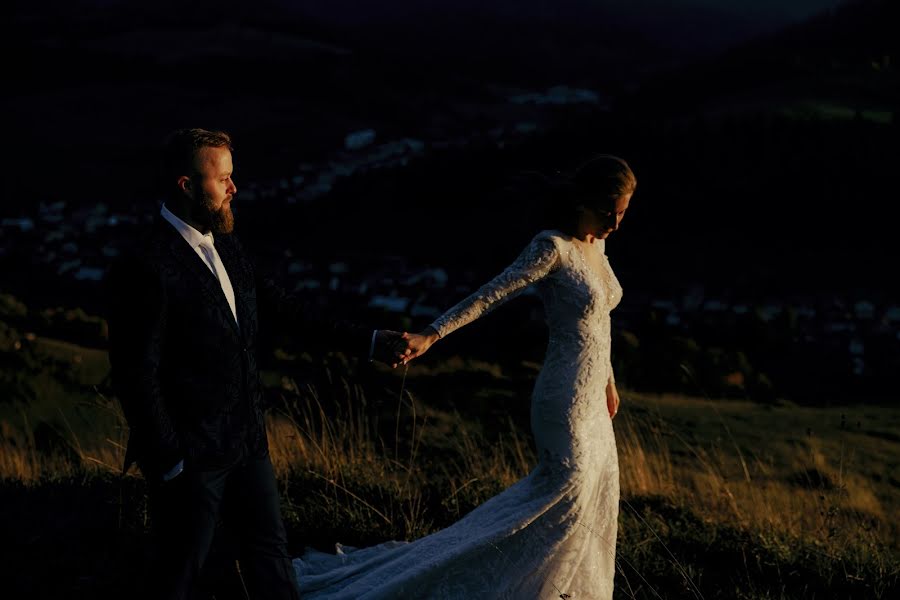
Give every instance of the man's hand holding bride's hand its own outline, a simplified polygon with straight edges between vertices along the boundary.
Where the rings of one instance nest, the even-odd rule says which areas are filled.
[[[388,330],[378,330],[375,335],[372,359],[395,367],[406,359],[407,353],[408,345],[400,332]]]
[[[401,364],[405,364],[423,354],[440,338],[439,333],[429,326],[417,334],[407,332],[403,333],[402,338],[407,344]]]

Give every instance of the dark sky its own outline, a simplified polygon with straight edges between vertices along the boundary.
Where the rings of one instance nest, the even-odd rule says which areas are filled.
[[[701,207],[688,215],[690,226],[676,230],[702,256],[712,235],[720,238],[720,246],[751,258],[760,244],[773,256],[819,264],[821,234],[834,226],[822,203],[835,196],[851,204],[889,197],[888,166],[897,154],[884,142],[886,128],[871,121],[859,126],[846,117],[810,128],[802,117],[788,126],[745,120],[757,108],[774,115],[808,97],[836,114],[870,110],[881,118],[891,116],[893,71],[872,69],[894,35],[871,36],[840,15],[809,35],[762,36],[836,5],[836,0],[673,1],[588,2],[583,0],[403,1],[334,0],[316,3],[261,0],[230,5],[214,1],[134,3],[121,0],[30,3],[21,1],[4,9],[11,15],[0,42],[8,85],[0,106],[5,121],[0,216],[27,214],[41,201],[67,200],[70,207],[104,202],[118,208],[156,201],[155,146],[173,128],[191,126],[227,129],[239,140],[239,183],[296,176],[300,162],[326,163],[340,152],[346,133],[369,127],[378,130],[379,142],[411,137],[432,141],[515,123],[508,90],[541,91],[555,85],[585,87],[621,101],[609,122],[595,121],[593,133],[574,115],[555,141],[565,150],[570,134],[584,146],[634,157],[641,168],[641,204],[648,214],[632,237],[635,249],[655,235],[674,235],[662,215],[686,202]],[[380,175],[383,199],[396,198],[402,187],[411,198],[425,188],[431,202],[453,170],[442,155],[426,164]],[[889,222],[869,210],[838,236],[836,254],[849,265],[867,264]],[[475,188],[506,159],[508,166],[565,167],[559,152],[541,149],[471,158],[486,172]],[[365,179],[340,198],[360,215],[370,195]],[[364,228],[392,213],[378,205],[357,222]],[[394,208],[412,223],[427,222],[432,216],[403,206]],[[870,21],[885,22],[887,1],[865,0],[876,9]],[[754,222],[766,218],[767,238],[760,243]],[[704,168],[717,174],[713,185],[693,175]],[[468,149],[453,158],[465,170]],[[480,199],[462,184],[459,195]],[[787,280],[801,268],[782,268]],[[867,272],[853,269],[864,284]],[[767,270],[759,260],[748,268]]]
[[[5,213],[46,200],[66,199],[87,203],[114,198],[125,201],[148,197],[153,187],[147,164],[156,140],[176,127],[197,126],[228,129],[241,141],[240,172],[245,183],[257,175],[291,177],[300,161],[328,159],[350,131],[373,126],[384,139],[454,135],[445,122],[464,114],[465,127],[480,126],[465,111],[491,105],[484,91],[497,84],[537,91],[558,84],[581,86],[612,94],[663,76],[659,94],[651,93],[642,115],[650,118],[673,103],[673,95],[691,84],[665,84],[665,75],[747,42],[754,34],[775,30],[837,4],[836,0],[740,0],[589,2],[585,0],[398,1],[336,0],[315,3],[262,0],[233,4],[203,0],[187,3],[166,0],[138,5],[124,0],[77,0],[73,2],[18,3],[1,42],[9,85],[0,105],[6,124],[2,154],[8,174],[0,183]],[[702,83],[702,97],[689,99],[690,107],[704,101],[712,112],[732,109],[729,98],[740,93],[739,103],[780,103],[784,83],[766,81],[771,64],[739,62],[683,79]],[[820,91],[819,81],[806,81],[801,93]],[[776,55],[777,67],[791,62],[791,54]],[[832,57],[825,51],[820,57],[829,64]]]
[[[745,36],[776,29],[837,6],[841,0],[491,0],[384,0],[376,3],[368,0],[336,0],[309,2],[298,2],[291,0],[261,0],[252,3],[228,1],[200,0],[188,4],[166,0],[139,5],[129,0],[88,0],[29,2],[14,0],[4,10],[14,13],[38,15],[45,18],[54,14],[77,15],[93,14],[97,16],[130,13],[168,12],[174,15],[188,11],[202,11],[212,21],[237,18],[254,13],[259,16],[268,13],[310,17],[329,23],[343,25],[383,26],[387,24],[407,23],[411,28],[428,26],[429,18],[442,19],[449,15],[466,15],[507,19],[539,19],[569,22],[614,19],[647,34],[678,44],[719,45],[742,41]],[[679,30],[691,23],[715,25],[691,30],[691,35],[679,37]]]

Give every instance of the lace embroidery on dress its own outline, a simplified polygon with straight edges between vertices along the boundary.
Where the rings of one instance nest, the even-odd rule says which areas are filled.
[[[622,291],[604,255],[602,272],[589,271],[572,239],[556,231],[542,231],[506,270],[436,320],[433,327],[443,336],[484,315],[533,285],[543,302],[550,332],[546,356],[531,397],[531,423],[539,460],[532,473],[447,528],[409,543],[391,542],[364,549],[343,548],[336,556],[310,550],[293,562],[304,598],[323,599],[526,599],[610,600],[613,592],[619,492],[619,472],[613,427],[606,408],[605,389],[610,377],[610,311],[620,301]],[[606,245],[596,242],[590,249],[602,253]]]

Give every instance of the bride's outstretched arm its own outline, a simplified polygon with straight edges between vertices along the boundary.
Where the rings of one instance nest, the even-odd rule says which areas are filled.
[[[454,306],[421,332],[417,334],[403,334],[407,344],[406,356],[404,363],[423,354],[439,339],[495,309],[507,301],[519,295],[529,286],[539,281],[554,271],[558,267],[560,256],[559,251],[553,239],[545,232],[535,237],[514,262],[502,272],[475,292]]]

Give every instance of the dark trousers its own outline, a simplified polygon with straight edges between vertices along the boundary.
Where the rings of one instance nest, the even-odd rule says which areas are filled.
[[[276,481],[270,459],[266,457],[262,459],[244,459],[233,465],[221,469],[198,471],[186,466],[183,472],[170,481],[152,484],[149,489],[149,509],[157,544],[154,565],[149,574],[147,590],[151,599],[192,600],[209,596],[209,588],[215,588],[218,582],[201,580],[201,573],[209,580],[210,569],[204,570],[220,521],[234,541],[240,572],[237,585],[242,583],[250,600],[299,600],[299,592],[290,557],[287,551],[287,537],[280,510]],[[221,574],[221,570],[212,570],[213,577]]]

